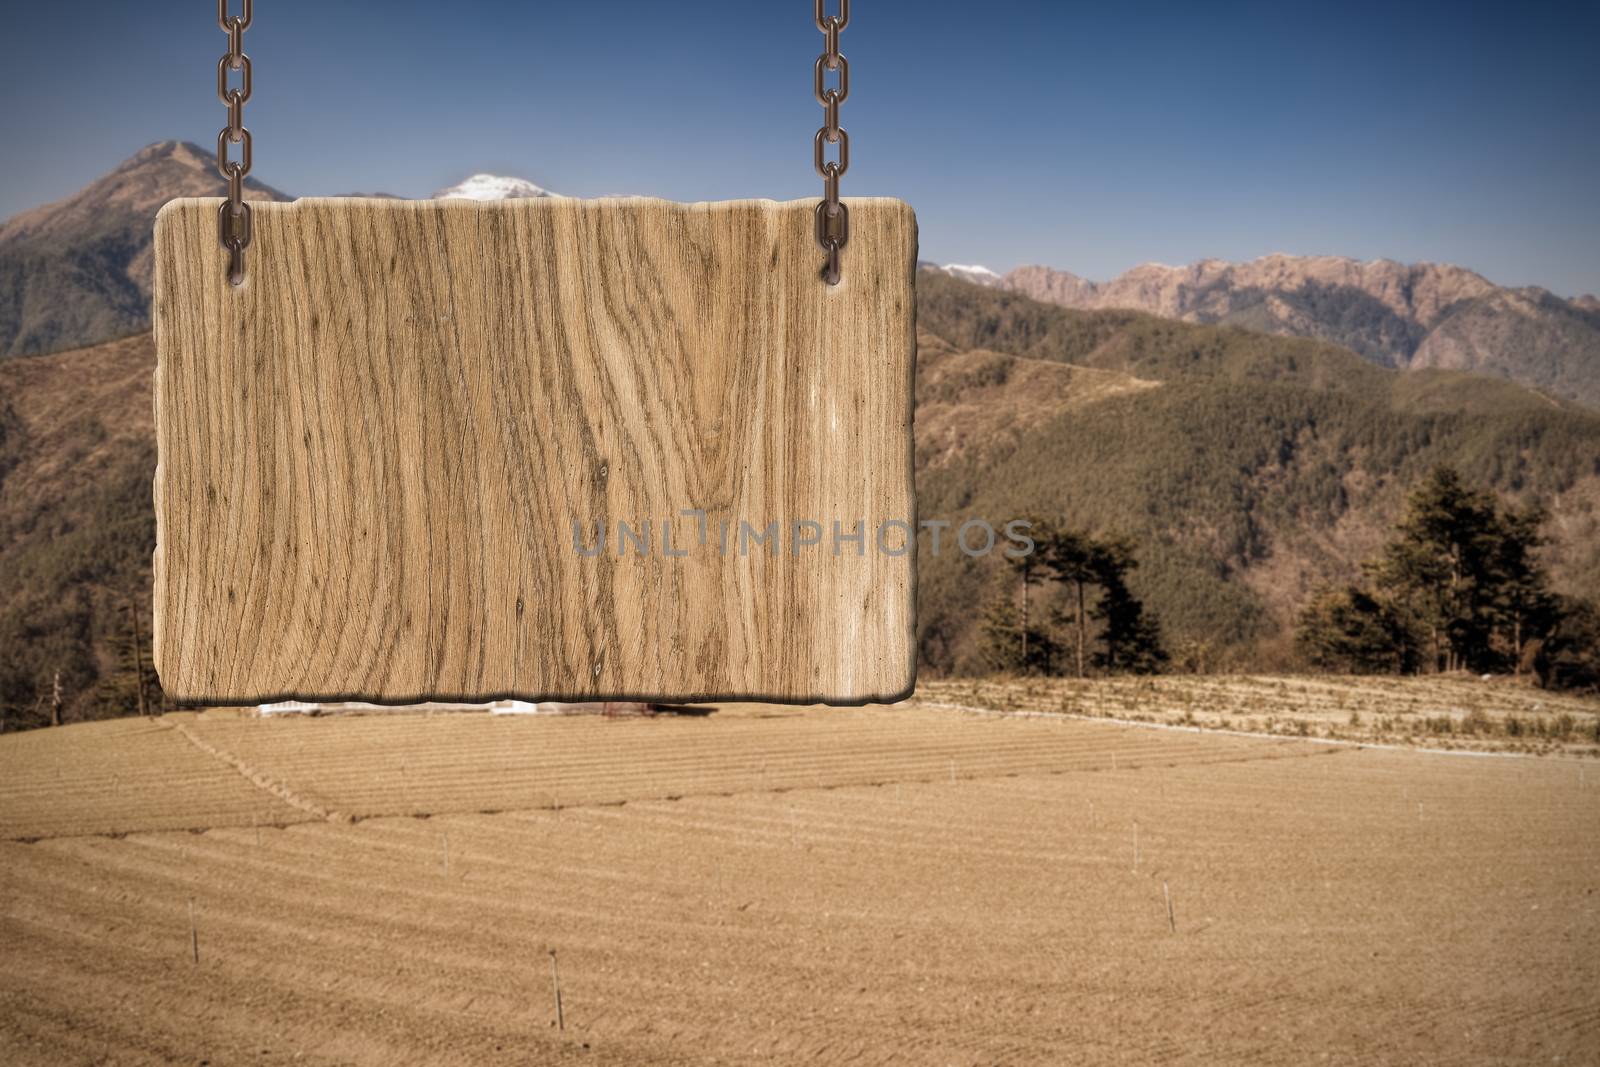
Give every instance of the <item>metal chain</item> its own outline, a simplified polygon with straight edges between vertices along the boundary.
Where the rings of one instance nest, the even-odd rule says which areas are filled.
[[[839,108],[849,95],[849,62],[839,50],[839,36],[849,23],[849,0],[840,0],[839,15],[825,14],[825,0],[814,0],[815,23],[825,37],[825,48],[814,65],[814,96],[825,111],[825,120],[814,139],[814,167],[824,182],[824,195],[815,212],[816,240],[827,255],[821,276],[830,286],[840,282],[840,255],[849,238],[849,209],[839,198],[839,183],[849,166],[849,137],[839,123]],[[218,170],[229,183],[228,196],[219,213],[219,240],[229,254],[229,280],[236,285],[243,281],[245,251],[251,240],[251,208],[243,199],[244,181],[252,166],[252,138],[243,124],[243,106],[252,94],[251,60],[242,52],[242,36],[253,20],[253,0],[242,0],[242,15],[229,15],[228,0],[218,0],[218,25],[229,37],[229,49],[217,65],[217,97],[228,108],[228,125],[219,132],[217,147]],[[241,86],[229,87],[229,71],[241,71]],[[838,160],[827,160],[826,145],[838,144]],[[838,71],[838,86],[826,86],[826,72]],[[240,145],[240,160],[229,159],[229,145]]]
[[[849,23],[849,0],[840,0],[839,15],[825,15],[825,0],[815,0],[815,19],[817,27],[825,35],[826,45],[814,66],[814,91],[817,102],[825,109],[825,120],[814,139],[814,159],[816,171],[824,180],[824,195],[816,210],[815,219],[816,240],[827,256],[820,276],[830,285],[837,285],[841,276],[841,251],[849,240],[849,208],[839,199],[839,183],[849,166],[849,137],[839,123],[839,108],[849,95],[849,69],[847,60],[839,51],[839,36]],[[837,87],[824,86],[828,71],[838,71]],[[838,160],[826,160],[828,144],[838,144]]]
[[[233,285],[241,284],[244,273],[244,251],[252,240],[251,208],[244,200],[244,181],[252,166],[252,141],[250,131],[243,126],[243,107],[252,94],[251,60],[242,52],[242,36],[253,20],[253,0],[242,0],[242,14],[229,16],[227,0],[217,0],[218,24],[229,37],[228,51],[219,61],[217,69],[217,95],[228,110],[228,125],[219,132],[217,144],[217,163],[220,174],[228,181],[228,195],[219,212],[219,240],[229,254],[228,278]],[[229,71],[241,71],[241,86],[229,87]],[[240,145],[240,158],[236,161],[229,159],[229,145]]]

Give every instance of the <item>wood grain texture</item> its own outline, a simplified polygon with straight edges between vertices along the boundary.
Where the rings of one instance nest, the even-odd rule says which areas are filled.
[[[905,554],[886,554],[909,540],[893,521],[915,523],[911,439],[916,233],[913,212],[898,200],[854,199],[842,285],[821,284],[811,201],[679,204],[650,200],[385,201],[328,199],[257,205],[244,285],[227,284],[214,198],[169,203],[156,225],[157,424],[154,658],[164,687],[176,700],[224,703],[347,697],[374,701],[730,697],[843,703],[900,698],[914,683],[914,539]],[[738,537],[742,521],[758,532],[780,523],[778,552]],[[822,544],[794,550],[793,522],[821,523]],[[618,522],[651,539],[648,555],[618,540]],[[865,528],[865,551],[832,537]]]

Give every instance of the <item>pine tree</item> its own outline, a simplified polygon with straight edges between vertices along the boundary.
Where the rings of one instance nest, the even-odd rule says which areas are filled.
[[[51,725],[53,714],[68,720],[80,711],[86,694],[93,690],[96,678],[91,631],[94,616],[86,590],[79,588],[60,598],[24,598],[0,608],[0,702],[9,730]]]
[[[1549,516],[1541,507],[1507,511],[1500,520],[1500,532],[1493,560],[1493,608],[1498,622],[1499,642],[1515,674],[1521,675],[1530,640],[1550,631],[1557,617],[1557,601],[1549,586],[1548,576],[1537,559],[1537,552],[1547,541],[1541,531]]]
[[[981,630],[984,636],[983,663],[991,672],[1007,674],[1020,673],[1023,661],[1022,643],[1023,632],[1013,590],[1009,581],[998,584],[985,610]]]
[[[994,673],[1051,673],[1056,655],[1056,645],[1045,628],[1036,624],[1022,625],[1022,615],[1018,608],[1018,588],[1010,581],[1002,581],[984,610],[982,662]]]
[[[1044,583],[1047,576],[1034,551],[1020,556],[1006,558],[1019,588],[1021,609],[1018,622],[1020,644],[1020,664],[1023,671],[1039,670],[1048,674],[1053,650],[1044,632],[1034,620],[1038,612],[1031,610],[1031,587]],[[1036,537],[1051,537],[1049,528],[1042,522],[1036,519],[1031,522]]]
[[[985,639],[983,661],[991,671],[1014,674],[1051,673],[1056,654],[1056,645],[1046,628],[1038,624],[1039,611],[1030,609],[1030,589],[1044,580],[1043,570],[1031,556],[1008,560],[985,612],[982,630]]]
[[[1404,515],[1374,572],[1380,587],[1387,591],[1398,619],[1426,633],[1432,667],[1439,671],[1481,667],[1488,658],[1495,616],[1493,608],[1493,578],[1498,549],[1499,521],[1491,495],[1466,488],[1453,468],[1439,467],[1411,495]]]
[[[1102,549],[1086,533],[1077,531],[1052,532],[1043,542],[1045,561],[1053,577],[1067,586],[1068,608],[1058,614],[1058,620],[1071,628],[1074,668],[1078,678],[1086,677],[1089,660],[1087,654],[1089,614],[1086,604],[1086,588],[1100,579]]]
[[[1155,673],[1165,668],[1169,657],[1163,646],[1159,622],[1145,611],[1142,602],[1132,594],[1126,583],[1126,575],[1138,565],[1132,544],[1126,540],[1114,539],[1096,544],[1093,556],[1095,579],[1101,591],[1092,613],[1103,625],[1100,637],[1102,648],[1094,654],[1094,665],[1102,669],[1142,674]]]
[[[116,667],[102,677],[96,689],[98,703],[120,715],[133,714],[145,715],[160,702],[154,688],[151,649],[148,644],[149,627],[141,625],[139,607],[135,598],[122,599],[122,610],[112,615],[122,615],[122,624],[113,630],[107,642],[115,657]]]
[[[1414,648],[1401,622],[1384,602],[1354,584],[1340,588],[1324,590],[1307,605],[1297,620],[1295,639],[1297,648],[1313,666],[1348,673],[1404,672],[1415,668]]]
[[[1600,610],[1588,602],[1564,597],[1557,602],[1554,613],[1555,621],[1547,634],[1529,641],[1529,659],[1541,685],[1548,688],[1600,692]]]
[[[1547,514],[1538,507],[1502,509],[1491,494],[1466,487],[1454,471],[1441,466],[1432,473],[1409,497],[1406,512],[1379,558],[1366,565],[1367,586],[1323,592],[1303,610],[1297,624],[1296,645],[1312,664],[1337,669],[1410,671],[1426,666],[1434,670],[1535,670],[1544,684],[1579,684],[1592,660],[1585,646],[1590,608],[1555,596],[1539,556]]]

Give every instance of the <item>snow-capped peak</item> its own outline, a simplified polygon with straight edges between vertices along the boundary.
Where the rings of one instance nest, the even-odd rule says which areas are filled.
[[[975,265],[947,264],[940,268],[943,272],[970,282],[982,285],[994,285],[1002,281],[1001,274],[985,266]]]
[[[523,198],[558,197],[559,195],[521,178],[502,176],[480,173],[471,176],[455,185],[434,193],[433,199],[461,198],[484,201]]]

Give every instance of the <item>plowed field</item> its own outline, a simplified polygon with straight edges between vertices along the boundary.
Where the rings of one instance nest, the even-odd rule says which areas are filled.
[[[1086,722],[991,718],[917,707],[831,711],[733,707],[702,719],[549,719],[411,715],[265,720],[213,713],[77,726],[0,738],[0,1062],[29,1063],[1185,1063],[1596,1063],[1600,1050],[1600,769],[1591,760],[1441,755]],[[564,1029],[556,1026],[550,951],[559,965]]]

